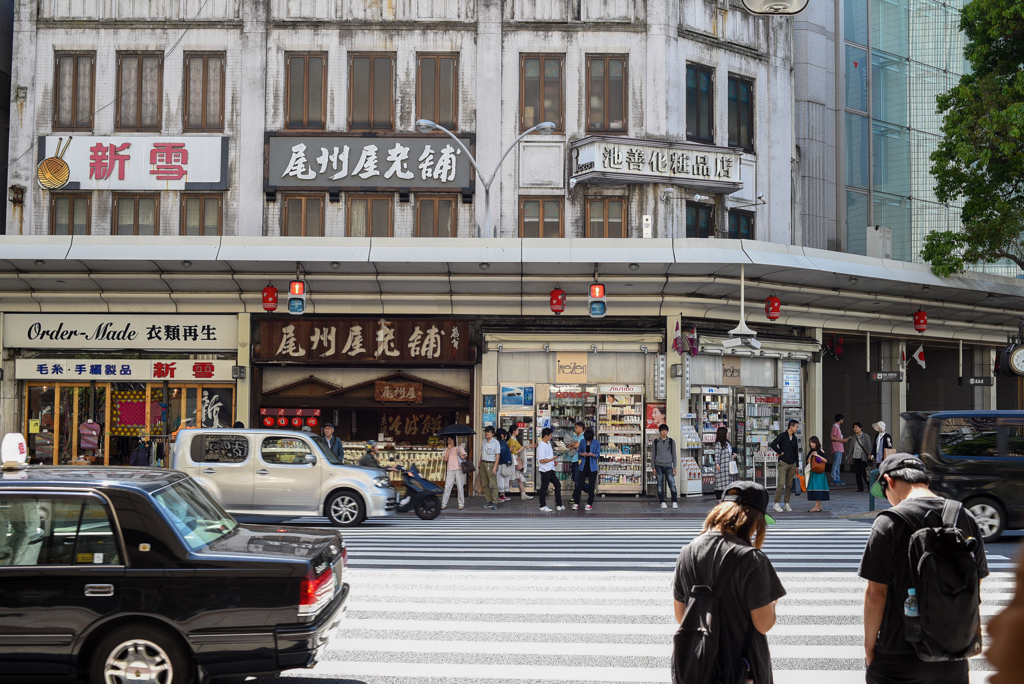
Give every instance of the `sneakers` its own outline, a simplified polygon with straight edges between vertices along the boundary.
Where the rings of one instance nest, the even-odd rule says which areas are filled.
[[[504,495],[500,495],[497,500],[498,503],[503,503],[509,500]]]
[[[660,504],[660,508],[665,509],[667,509],[667,505],[666,502],[662,501]]]
[[[534,497],[523,493],[521,495],[521,499],[524,500],[530,500]]]
[[[786,505],[785,503],[784,509],[785,511],[790,512],[792,511],[791,505],[787,503]]]
[[[462,510],[464,509],[464,505],[463,504],[459,504],[458,506],[458,510]]]
[[[678,504],[677,502],[673,502],[672,504],[672,508],[674,509],[678,509]]]
[[[441,510],[445,510],[447,506],[446,505],[442,505],[441,508]]]
[[[557,506],[556,509],[558,511],[563,511],[565,510],[565,506]]]
[[[781,513],[784,509],[783,508],[779,503],[775,503],[774,506],[774,510]]]
[[[579,506],[579,504],[577,503],[573,503],[572,506],[572,510],[578,510]]]
[[[592,505],[587,504],[585,510],[587,511],[591,511],[593,507],[592,506]]]
[[[539,509],[542,512],[554,512],[551,508],[547,506],[544,506]]]
[[[492,503],[485,503],[482,507],[482,508],[496,510],[497,508],[496,504]]]

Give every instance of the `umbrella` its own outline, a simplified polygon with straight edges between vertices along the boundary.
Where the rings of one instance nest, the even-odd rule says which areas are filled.
[[[451,424],[441,430],[438,435],[443,437],[448,436],[462,436],[475,435],[475,431],[468,426],[457,424]]]

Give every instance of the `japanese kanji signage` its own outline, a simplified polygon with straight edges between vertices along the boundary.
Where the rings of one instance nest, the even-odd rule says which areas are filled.
[[[204,351],[237,349],[237,320],[235,316],[175,315],[31,314],[7,314],[4,318],[4,346],[10,348],[56,349],[161,350]]]
[[[580,182],[638,182],[669,183],[721,193],[735,192],[742,187],[740,176],[740,152],[734,149],[655,140],[640,140],[607,136],[589,136],[573,142],[570,164],[571,177]]]
[[[15,372],[18,380],[46,380],[53,382],[103,381],[108,382],[143,381],[196,382],[232,382],[231,372],[234,362],[229,360],[147,359],[55,359],[30,358],[16,359]]]
[[[261,344],[255,355],[258,360],[328,364],[332,365],[378,363],[435,365],[472,363],[469,346],[467,321],[437,320],[411,320],[386,318],[372,319],[326,319],[274,320],[261,322]]]
[[[357,137],[269,136],[267,142],[267,173],[266,184],[268,188],[294,187],[351,187],[366,191],[378,187],[394,188],[398,187],[458,190],[470,186],[470,162],[451,138],[423,137]],[[459,139],[472,151],[472,141],[468,138]]]
[[[409,382],[401,382],[375,381],[375,400],[378,402],[422,403],[423,395],[423,387],[421,383]]]
[[[398,441],[407,441],[415,443],[426,442],[428,438],[436,435],[446,424],[444,412],[440,410],[429,411],[418,409],[387,409],[379,412],[380,418],[379,432]]]
[[[64,185],[55,186],[53,182],[47,182],[46,189],[167,190],[206,190],[227,189],[227,138],[200,136],[148,136],[144,137],[123,135],[110,137],[73,136],[61,158],[66,163],[69,174]],[[40,140],[40,155],[48,160],[57,156],[60,136],[46,136]]]

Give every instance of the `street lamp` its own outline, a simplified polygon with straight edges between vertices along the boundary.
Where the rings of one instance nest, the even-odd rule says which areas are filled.
[[[552,122],[542,122],[521,133],[503,153],[489,178],[483,173],[473,156],[461,141],[448,129],[432,121],[425,119],[416,120],[415,126],[418,132],[426,134],[436,130],[442,131],[454,140],[465,153],[479,176],[484,187],[485,195],[485,211],[484,236],[490,237],[490,187],[501,165],[505,159],[518,143],[528,135],[535,132],[545,135],[549,135],[554,132],[556,125]]]
[[[809,0],[741,0],[745,9],[754,14],[763,15],[792,15],[801,12],[807,5]]]

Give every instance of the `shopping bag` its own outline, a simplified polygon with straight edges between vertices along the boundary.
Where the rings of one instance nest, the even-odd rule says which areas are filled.
[[[738,474],[738,465],[734,460],[729,462],[728,467],[728,473],[734,475]]]
[[[804,475],[796,475],[795,478],[799,486],[795,487],[795,491],[799,492],[806,491],[806,481]]]

